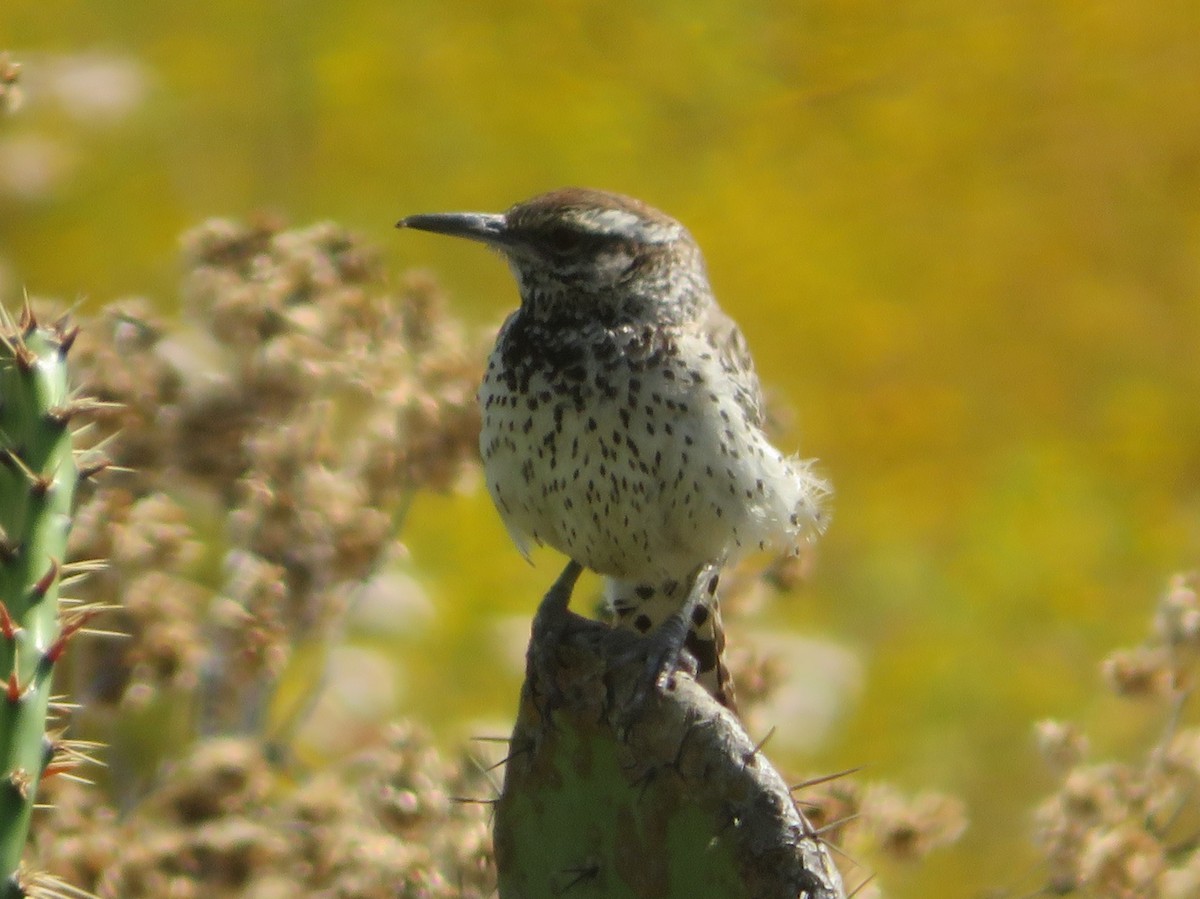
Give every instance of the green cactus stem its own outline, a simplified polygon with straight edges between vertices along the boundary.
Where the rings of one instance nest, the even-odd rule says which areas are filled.
[[[46,734],[54,667],[70,635],[83,623],[80,617],[64,622],[59,613],[58,595],[61,565],[65,553],[74,493],[79,475],[71,445],[69,420],[78,407],[69,395],[66,356],[76,333],[62,324],[42,328],[27,308],[15,323],[7,314],[0,315],[0,680],[0,866],[0,899],[25,896],[20,864],[39,784],[55,750],[56,741]]]
[[[827,847],[796,806],[787,786],[734,716],[682,671],[666,692],[642,690],[646,669],[636,647],[640,637],[564,611],[553,628],[535,624],[518,718],[513,734],[493,828],[500,899],[616,897],[667,899],[690,897],[765,899],[845,899],[844,887]]]

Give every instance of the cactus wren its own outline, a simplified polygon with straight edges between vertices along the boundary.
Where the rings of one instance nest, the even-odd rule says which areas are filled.
[[[607,578],[606,597],[615,624],[644,634],[671,630],[695,658],[698,680],[724,705],[734,708],[732,686],[722,660],[723,636],[716,600],[716,570],[741,552],[769,546],[795,546],[823,526],[819,505],[828,488],[802,461],[782,455],[764,436],[761,390],[742,334],[714,300],[699,247],[681,223],[635,199],[604,192],[573,188],[543,194],[499,214],[463,213],[413,215],[397,226],[472,239],[501,252],[517,279],[521,303],[499,332],[479,395],[483,410],[481,448],[488,488],[508,530],[524,553],[531,542],[550,545]],[[678,646],[661,661],[679,660]]]

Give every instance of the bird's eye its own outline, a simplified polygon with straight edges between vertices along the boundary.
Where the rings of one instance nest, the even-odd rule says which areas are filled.
[[[583,237],[578,231],[565,227],[554,227],[545,232],[542,239],[546,247],[555,252],[560,253],[570,252],[575,249],[581,244]]]

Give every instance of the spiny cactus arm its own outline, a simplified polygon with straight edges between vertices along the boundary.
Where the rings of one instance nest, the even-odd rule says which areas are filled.
[[[54,666],[68,638],[81,622],[73,621],[64,630],[58,608],[59,579],[78,476],[68,425],[74,407],[68,389],[66,356],[76,333],[62,324],[41,328],[27,308],[19,321],[0,315],[0,678],[4,679],[0,699],[0,878],[0,899],[26,895],[18,872],[39,782],[56,748],[46,729]]]
[[[687,675],[677,674],[674,688],[664,693],[642,690],[645,669],[634,647],[638,637],[568,613],[567,623],[552,634],[553,646],[540,645],[536,626],[493,830],[501,899],[548,897],[754,897],[758,899],[845,899],[843,884],[826,847],[795,805],[788,788],[735,718]]]

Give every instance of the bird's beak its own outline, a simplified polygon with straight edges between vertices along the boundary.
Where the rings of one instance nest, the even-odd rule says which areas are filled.
[[[474,240],[496,247],[505,247],[508,238],[507,223],[504,214],[472,213],[436,213],[411,215],[397,222],[397,228],[408,228]]]

